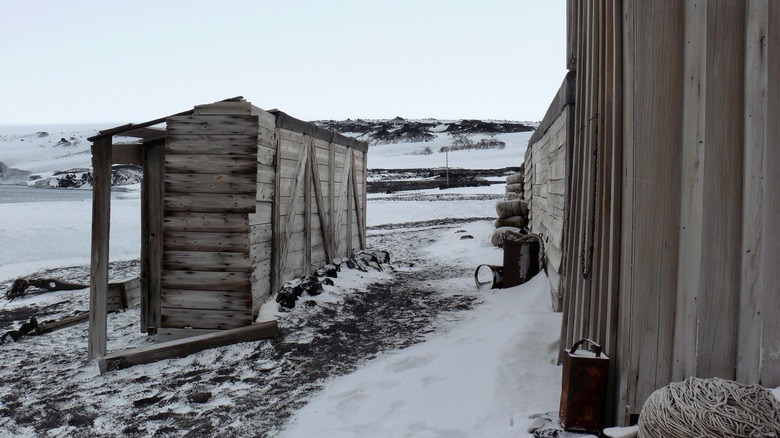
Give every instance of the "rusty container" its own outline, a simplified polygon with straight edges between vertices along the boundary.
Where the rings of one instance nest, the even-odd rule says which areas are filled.
[[[604,426],[606,415],[606,402],[609,366],[609,358],[602,354],[600,345],[588,339],[584,339],[575,343],[570,350],[564,352],[563,361],[562,387],[559,416],[564,430],[600,433]],[[577,349],[585,343],[590,344],[592,351],[588,349]]]
[[[538,273],[540,269],[539,256],[541,244],[540,236],[531,234],[529,235],[508,235],[504,241],[503,268],[503,281],[502,287],[507,288],[522,284],[529,280]]]

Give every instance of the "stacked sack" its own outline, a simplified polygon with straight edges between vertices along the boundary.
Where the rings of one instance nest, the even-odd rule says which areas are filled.
[[[506,177],[506,194],[505,196],[507,200],[520,199],[522,200],[524,197],[524,172],[519,172]]]
[[[528,226],[528,215],[529,213],[528,204],[520,199],[510,199],[496,202],[496,210],[498,218],[495,222],[496,229],[493,234],[491,241],[494,246],[502,247],[507,232],[519,233]]]

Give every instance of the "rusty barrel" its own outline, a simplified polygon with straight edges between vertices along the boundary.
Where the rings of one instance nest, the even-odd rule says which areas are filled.
[[[565,351],[563,357],[562,387],[559,416],[563,428],[568,431],[575,431],[600,433],[604,426],[606,410],[606,403],[609,363],[609,358],[601,353],[600,345],[588,339],[584,339],[575,343],[570,350]],[[578,348],[585,343],[592,345],[593,351]]]
[[[504,248],[503,267],[503,287],[506,288],[515,286],[524,283],[529,280],[540,271],[539,256],[541,245],[540,236],[532,234],[527,235],[511,234],[507,234],[503,244]]]

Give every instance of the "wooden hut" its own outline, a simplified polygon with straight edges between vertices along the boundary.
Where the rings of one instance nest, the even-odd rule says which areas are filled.
[[[771,387],[780,386],[780,271],[776,268],[780,255],[780,97],[780,4],[769,0],[729,1],[568,0],[568,68],[576,74],[573,116],[559,112],[573,124],[566,165],[568,200],[560,218],[564,223],[562,266],[563,313],[562,348],[583,337],[598,340],[612,360],[608,407],[613,423],[623,425],[635,421],[647,397],[658,388],[690,376],[718,377]],[[536,199],[530,199],[533,218]]]
[[[90,358],[103,356],[106,351],[106,318],[105,301],[108,271],[111,163],[135,162],[143,166],[141,252],[141,331],[160,334],[157,340],[251,325],[261,305],[283,282],[306,274],[338,257],[344,257],[365,246],[366,161],[367,144],[320,128],[276,110],[265,111],[238,97],[221,102],[197,106],[192,110],[140,124],[126,125],[103,131],[91,138],[94,174],[91,281]],[[138,138],[130,144],[113,144],[114,136]]]

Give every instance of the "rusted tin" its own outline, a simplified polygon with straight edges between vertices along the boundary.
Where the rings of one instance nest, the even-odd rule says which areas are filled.
[[[478,289],[498,289],[503,287],[503,266],[482,264],[476,267],[474,275],[476,285]]]
[[[503,276],[503,288],[512,287],[524,283],[529,280],[540,271],[539,256],[541,244],[539,235],[528,234],[530,235],[508,235],[504,241]]]
[[[602,354],[600,345],[588,339],[584,339],[575,343],[563,356],[563,364],[562,387],[559,416],[562,426],[566,431],[601,432],[604,426],[606,410],[606,403],[609,363],[609,358]],[[586,349],[577,349],[584,343],[588,343],[592,346],[593,352]]]

